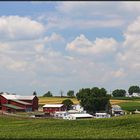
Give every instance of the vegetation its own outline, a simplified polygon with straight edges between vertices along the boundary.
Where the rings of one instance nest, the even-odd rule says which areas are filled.
[[[128,102],[119,103],[119,104],[123,110],[130,111],[131,111],[131,112],[136,110],[136,109],[140,111],[140,102],[132,101]]]
[[[125,97],[126,91],[122,89],[117,89],[112,92],[113,97]]]
[[[131,96],[133,93],[140,93],[140,87],[138,86],[130,86],[128,90],[128,92]]]
[[[70,99],[66,99],[62,101],[62,105],[63,103],[66,108],[66,110],[70,110],[73,104],[73,103]]]
[[[52,97],[53,96],[51,92],[49,91],[42,96],[44,97]]]
[[[37,92],[35,90],[33,93],[34,96],[37,96]]]
[[[57,120],[49,119],[27,119],[4,116],[5,117],[1,116],[0,119],[1,130],[0,133],[1,139],[13,139],[17,138],[18,139],[22,138],[31,139],[51,139],[55,138],[60,139],[102,139],[100,138],[107,139],[117,139],[121,138],[126,139],[136,139],[140,138],[140,132],[139,134],[140,126],[140,115],[128,115],[126,116],[109,118],[105,119],[94,119],[78,120],[72,121],[74,120],[63,120],[55,119]]]
[[[98,87],[95,87],[91,89],[89,88],[84,89],[80,89],[78,93],[76,94],[77,98],[80,102],[81,106],[84,107],[85,110],[90,113],[94,113],[100,111],[104,111],[108,112],[110,107],[110,102],[109,104],[110,97],[111,96],[107,95],[107,91],[103,88],[99,89]]]
[[[140,97],[111,97],[111,100],[140,100]]]
[[[67,96],[73,98],[74,96],[74,91],[73,90],[69,90],[67,93]]]

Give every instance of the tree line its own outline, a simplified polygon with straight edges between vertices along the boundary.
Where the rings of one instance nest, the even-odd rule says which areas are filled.
[[[126,95],[126,90],[122,89],[117,89],[113,91],[112,94],[113,97],[125,97]],[[132,95],[134,93],[140,93],[140,87],[136,85],[132,86],[130,86],[128,90],[129,95]]]
[[[74,98],[75,97],[74,90],[69,90],[67,93],[67,97],[72,98]],[[53,93],[50,91],[46,92],[43,96],[44,97],[53,97]],[[60,91],[60,96],[63,97],[65,97],[63,95],[63,91]]]
[[[97,112],[103,112],[110,113],[111,109],[110,99],[113,95],[113,97],[124,97],[126,95],[126,91],[123,89],[117,89],[112,92],[112,95],[111,94],[107,94],[107,90],[104,88],[92,87],[94,88],[84,88],[80,89],[75,95],[73,90],[69,90],[67,93],[67,97],[74,98],[72,97],[76,97],[80,104],[88,113],[93,114]],[[134,93],[140,93],[140,87],[138,86],[130,86],[128,90],[129,95],[132,95]],[[73,103],[70,99],[66,99],[65,101],[64,99],[62,103],[66,106],[67,110],[71,109],[71,107],[73,104]],[[54,95],[49,91],[42,96],[44,97],[51,97]],[[63,95],[61,90],[61,96]]]
[[[127,92],[125,91],[127,90],[121,89],[116,89],[112,91],[111,95],[114,97],[125,97]],[[140,93],[140,87],[136,85],[132,86],[130,86],[128,90],[129,95],[132,95],[134,93]],[[74,94],[74,90],[69,90],[67,93],[67,97],[72,98],[76,97],[75,92]],[[46,92],[43,96],[44,97],[53,97],[53,93],[50,91]],[[61,97],[65,97],[63,95],[63,91],[61,91],[60,94]],[[36,93],[33,93],[33,95],[36,95]]]

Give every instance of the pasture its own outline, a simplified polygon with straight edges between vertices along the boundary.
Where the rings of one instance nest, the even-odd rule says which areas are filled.
[[[69,120],[49,119],[32,119],[20,118],[5,116],[1,115],[0,118],[0,127],[1,125],[0,134],[0,138],[3,139],[18,139],[22,138],[29,139],[77,139],[102,139],[100,138],[107,139],[122,138],[126,139],[130,138],[133,139],[140,138],[140,132],[139,134],[140,128],[140,115],[128,115],[120,117],[116,117],[103,119],[97,119],[77,120]]]

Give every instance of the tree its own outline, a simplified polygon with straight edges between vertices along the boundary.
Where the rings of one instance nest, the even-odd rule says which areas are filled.
[[[37,96],[37,94],[35,90],[33,93],[34,96]]]
[[[111,96],[107,94],[107,91],[103,88],[99,89],[98,87],[95,87],[91,89],[90,88],[80,89],[78,93],[76,95],[77,99],[79,100],[81,105],[88,113],[92,113],[92,114],[99,111],[104,111],[108,112],[109,107],[110,103],[109,101]]]
[[[70,97],[74,97],[74,91],[73,90],[70,90],[67,92],[67,96]]]
[[[132,95],[134,93],[140,93],[140,87],[136,85],[134,86],[130,86],[128,90],[129,95]]]
[[[117,89],[112,92],[113,97],[125,97],[126,93],[126,91],[122,89]]]
[[[63,97],[63,91],[61,89],[60,94],[60,96]]]
[[[53,96],[51,92],[49,91],[42,96],[44,97],[52,97]]]
[[[63,103],[66,108],[66,110],[70,110],[73,104],[73,103],[70,99],[66,99],[62,101],[62,105]]]

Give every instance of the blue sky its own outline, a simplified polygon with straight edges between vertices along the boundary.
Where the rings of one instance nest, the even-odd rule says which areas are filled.
[[[0,90],[3,91],[25,95],[31,95],[35,90],[39,96],[50,90],[55,95],[60,95],[61,89],[65,95],[68,90],[73,90],[76,92],[81,88],[92,87],[97,86],[106,88],[109,92],[117,88],[128,89],[130,85],[139,85],[140,83],[139,77],[140,65],[140,49],[139,45],[140,43],[139,39],[140,35],[140,2],[50,2],[0,2],[0,74]]]

